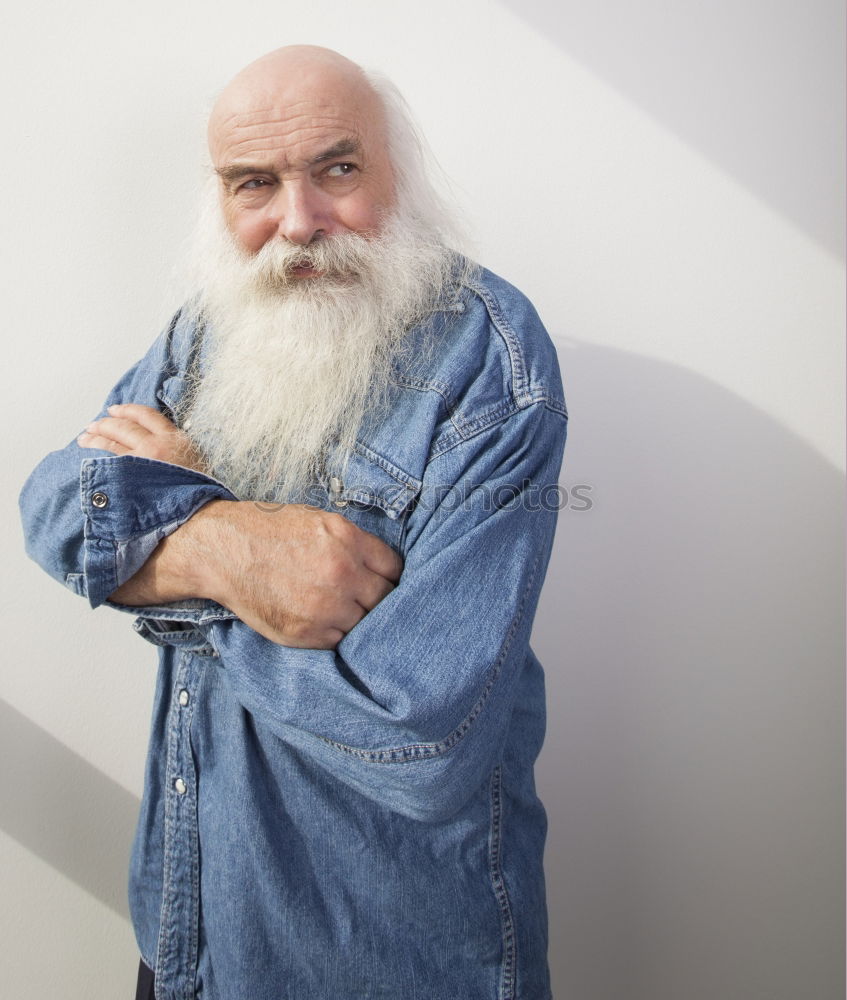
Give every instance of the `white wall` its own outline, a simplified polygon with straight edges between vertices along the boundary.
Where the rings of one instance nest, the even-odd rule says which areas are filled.
[[[573,421],[562,484],[592,486],[592,510],[564,510],[535,640],[549,676],[549,733],[538,776],[551,818],[547,859],[556,1000],[792,1000],[842,997],[842,681],[843,171],[843,10],[835,0],[637,3],[520,0],[411,3],[171,2],[33,2],[3,14],[3,198],[6,350],[4,538],[5,660],[0,681],[0,844],[4,870],[0,919],[4,995],[23,1000],[63,995],[94,1000],[131,996],[136,955],[124,904],[125,863],[141,776],[156,655],[129,632],[129,620],[104,610],[92,614],[23,557],[14,496],[36,459],[80,430],[118,374],[143,352],[172,308],[166,278],[189,226],[200,161],[203,107],[229,74],[266,49],[297,40],[329,45],[394,77],[413,105],[476,233],[479,258],[530,293],[559,347]]]

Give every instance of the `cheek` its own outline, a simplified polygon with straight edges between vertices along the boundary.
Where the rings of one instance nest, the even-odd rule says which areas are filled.
[[[378,228],[385,213],[393,209],[394,205],[393,191],[382,188],[376,189],[372,188],[368,190],[361,190],[345,204],[343,211],[339,214],[343,216],[339,221],[348,229],[355,232],[373,231]]]
[[[224,217],[227,228],[242,248],[251,253],[257,253],[262,247],[274,234],[273,226],[269,225],[263,213],[238,212],[224,210]]]
[[[379,214],[376,207],[371,200],[362,200],[355,203],[346,205],[338,214],[338,220],[344,229],[350,232],[357,233],[369,232],[377,226]]]

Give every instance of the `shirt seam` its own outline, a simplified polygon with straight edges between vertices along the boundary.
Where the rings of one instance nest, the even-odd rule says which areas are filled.
[[[501,423],[510,417],[529,409],[536,405],[541,404],[551,412],[566,420],[566,414],[554,406],[547,396],[540,396],[523,400],[521,404],[504,401],[491,408],[467,425],[473,429],[465,435],[458,436],[454,434],[444,435],[435,443],[436,446],[430,456],[429,462],[441,457],[458,446]],[[442,446],[438,447],[439,441]]]
[[[523,620],[526,605],[535,582],[539,561],[537,556],[530,572],[519,604],[496,660],[489,673],[481,694],[467,715],[447,736],[436,742],[408,744],[404,746],[374,750],[356,747],[319,735],[320,740],[350,756],[374,764],[403,764],[440,758],[454,749],[466,735],[485,707],[510,649],[514,638]]]
[[[517,945],[513,914],[502,868],[502,770],[500,764],[493,771],[490,784],[490,823],[489,872],[492,888],[498,907],[500,917],[503,951],[498,1000],[514,1000],[515,994],[517,959]]]
[[[524,354],[518,337],[502,310],[499,300],[494,292],[474,281],[469,281],[464,284],[469,290],[478,295],[485,305],[492,323],[505,344],[509,355],[512,374],[512,393],[516,399],[527,394],[527,374]]]

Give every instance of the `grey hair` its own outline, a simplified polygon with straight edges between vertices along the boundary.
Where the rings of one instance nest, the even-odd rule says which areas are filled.
[[[468,252],[469,242],[465,224],[446,177],[436,160],[414,117],[409,105],[395,84],[378,71],[365,70],[365,77],[382,103],[386,118],[388,151],[395,177],[398,205],[407,218],[441,237],[446,245],[460,252]]]

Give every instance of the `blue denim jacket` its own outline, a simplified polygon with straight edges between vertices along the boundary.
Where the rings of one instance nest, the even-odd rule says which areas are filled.
[[[312,500],[376,534],[403,556],[400,584],[331,650],[289,649],[266,640],[215,603],[199,600],[132,610],[137,631],[161,648],[143,800],[131,864],[130,905],[141,954],[155,972],[158,1000],[547,1000],[549,991],[542,855],[547,822],[534,790],[533,767],[544,732],[544,681],[528,638],[553,539],[566,414],[554,349],[532,306],[516,289],[482,270],[433,317],[437,348],[408,354],[387,416],[366,423],[341,483],[330,468]],[[234,498],[217,480],[167,463],[82,449],[73,443],[45,458],[26,483],[21,500],[29,553],[52,575],[97,607],[142,565],[159,540],[212,498]],[[179,314],[143,359],[123,377],[106,401],[156,405],[170,417],[203,350],[195,330]]]

